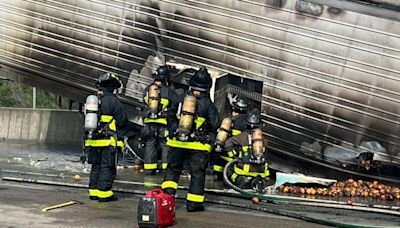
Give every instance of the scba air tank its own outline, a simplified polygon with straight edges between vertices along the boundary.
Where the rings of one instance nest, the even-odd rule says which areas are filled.
[[[86,130],[93,130],[97,128],[98,118],[98,114],[97,114],[99,106],[99,100],[97,96],[93,95],[89,95],[86,99],[85,108],[85,122],[84,126]]]
[[[231,131],[232,121],[229,117],[223,119],[217,134],[216,139],[216,144],[219,145],[223,146],[224,145],[226,141],[229,136],[229,132]]]
[[[154,84],[150,86],[148,92],[148,106],[149,110],[152,114],[156,114],[159,112],[159,108],[160,94],[159,87],[156,85]]]
[[[187,137],[191,132],[196,112],[197,106],[197,101],[196,97],[189,95],[187,95],[184,99],[182,106],[182,110],[179,122],[178,132],[179,130],[180,137]]]
[[[264,140],[263,135],[263,133],[261,129],[255,129],[252,133],[252,152],[254,157],[258,159],[257,160],[262,158],[264,154],[265,150]]]

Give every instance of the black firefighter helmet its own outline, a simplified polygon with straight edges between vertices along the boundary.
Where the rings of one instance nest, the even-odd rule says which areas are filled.
[[[166,81],[167,81],[170,75],[170,72],[167,65],[162,65],[164,66],[159,66],[156,70],[155,74],[154,75],[155,80]]]
[[[246,123],[248,128],[251,129],[259,128],[261,124],[261,117],[260,113],[258,109],[255,109],[248,113],[246,120]]]
[[[103,73],[105,74],[101,74],[95,84],[97,88],[104,88],[112,90],[120,88],[122,84],[120,80],[116,74],[112,73]]]
[[[204,92],[209,90],[211,88],[212,84],[212,80],[210,76],[210,75],[205,67],[201,67],[190,79],[189,81],[189,85],[193,90],[202,91]]]
[[[240,113],[247,112],[249,109],[249,105],[247,99],[239,97],[237,98],[236,99],[236,100],[232,102],[232,111],[235,111]]]

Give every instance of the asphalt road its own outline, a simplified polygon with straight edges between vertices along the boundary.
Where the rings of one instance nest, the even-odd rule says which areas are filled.
[[[80,189],[31,184],[20,184],[12,182],[2,182],[0,185],[0,227],[138,227],[136,217],[136,210],[139,199],[139,196],[128,194],[119,194],[119,201],[107,203],[100,203],[96,201],[90,201],[87,196],[85,189]],[[326,227],[320,225],[309,223],[299,220],[261,212],[247,211],[231,207],[225,207],[207,204],[205,212],[189,213],[185,211],[184,201],[177,201],[177,213],[176,224],[172,227],[272,227],[276,228],[283,227],[299,228],[310,227]],[[69,201],[76,200],[84,204],[77,204],[41,213],[41,209],[53,205]]]

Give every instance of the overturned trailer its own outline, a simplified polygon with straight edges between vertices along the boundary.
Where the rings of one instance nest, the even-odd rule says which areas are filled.
[[[152,81],[151,75],[157,65],[167,62],[182,76],[180,64],[194,68],[205,66],[212,70],[215,81],[213,92],[215,101],[223,114],[227,112],[227,94],[239,94],[252,100],[253,107],[261,107],[270,151],[270,167],[277,170],[338,178],[339,175],[373,178],[399,183],[400,145],[400,15],[398,1],[274,0],[208,1],[188,0],[89,0],[85,1],[51,0],[0,0],[0,71],[2,76],[45,89],[81,102],[94,88],[93,83],[99,72],[110,71],[119,74],[126,85],[122,96],[132,120],[140,122],[141,93],[146,85]],[[186,76],[176,78],[176,86],[183,85],[191,70],[186,70]]]

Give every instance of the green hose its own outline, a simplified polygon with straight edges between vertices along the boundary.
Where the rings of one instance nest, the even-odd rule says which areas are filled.
[[[316,218],[295,213],[282,211],[283,210],[277,210],[259,207],[255,209],[257,210],[264,211],[270,213],[296,218],[315,223],[339,227],[352,228],[382,228],[388,226],[373,226],[369,225],[353,224],[328,220]],[[228,169],[234,164],[238,162],[238,159],[234,159],[227,164],[224,169],[223,174],[224,180],[227,185],[236,191],[250,198],[256,197],[261,199],[268,200],[276,200],[285,201],[289,203],[297,204],[296,200],[284,197],[278,196],[268,195],[264,195],[256,193],[252,193],[239,188],[232,183],[231,182],[228,177],[227,174]],[[400,212],[393,211],[387,210],[377,210],[374,208],[364,208],[363,211],[393,214],[400,215]],[[345,209],[349,209],[358,210],[358,208],[353,208],[345,207],[346,205],[335,205],[334,208]],[[324,207],[330,207],[329,203],[324,205]],[[318,206],[318,203],[313,204],[309,206]],[[242,206],[240,205],[233,205],[236,206]]]

